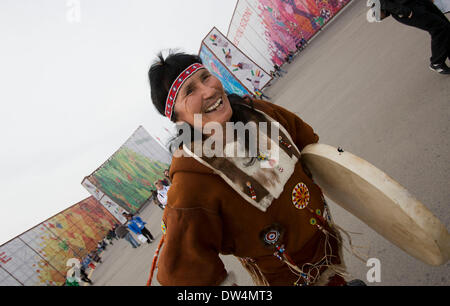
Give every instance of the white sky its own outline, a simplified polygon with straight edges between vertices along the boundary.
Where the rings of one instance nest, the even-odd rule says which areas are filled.
[[[162,138],[166,136],[162,126],[171,127],[170,123],[158,114],[151,103],[147,74],[149,66],[160,49],[177,48],[189,53],[198,53],[200,42],[213,26],[226,33],[237,0],[7,0],[0,0],[0,131],[1,139],[0,162],[0,184],[1,200],[0,245],[64,209],[86,198],[89,194],[81,185],[82,179],[103,163],[141,124],[151,134]],[[80,22],[72,22],[76,16],[77,3],[80,9]]]

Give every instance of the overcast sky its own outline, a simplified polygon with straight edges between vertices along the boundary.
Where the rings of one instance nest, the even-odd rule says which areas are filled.
[[[0,245],[90,195],[81,185],[82,179],[103,163],[141,124],[151,135],[167,138],[162,126],[171,127],[170,123],[156,112],[151,103],[147,76],[148,68],[160,49],[175,48],[197,55],[201,41],[213,26],[226,33],[237,0],[7,0],[0,0],[0,116],[1,146],[0,155],[1,171],[0,180],[1,202]]]

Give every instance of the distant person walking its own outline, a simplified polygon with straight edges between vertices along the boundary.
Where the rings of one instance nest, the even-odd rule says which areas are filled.
[[[167,204],[167,193],[170,187],[171,186],[164,186],[164,185],[161,180],[159,180],[155,182],[154,183],[158,193],[157,198],[161,204],[165,207]]]
[[[149,244],[154,241],[154,238],[150,231],[145,227],[146,222],[145,222],[138,216],[134,216],[130,214],[128,214],[124,212],[123,214],[126,218],[128,220],[127,224],[128,228],[129,229],[137,235],[142,235],[146,237],[147,239],[147,243]]]
[[[113,246],[113,242],[112,240],[114,239],[115,233],[113,230],[109,230],[106,236],[106,238],[111,246],[112,244]]]
[[[288,72],[282,69],[278,65],[274,65],[275,72],[279,74],[280,77],[284,76],[283,75],[282,73],[288,74],[286,73]]]
[[[95,264],[93,263],[91,257],[87,255],[86,255],[81,262],[81,265],[84,270],[86,270],[89,266],[89,268],[94,269],[96,268]]]
[[[136,248],[140,246],[140,244],[134,239],[129,231],[125,225],[118,225],[116,229],[115,230],[116,235],[120,238],[124,238],[131,244],[133,248]]]
[[[165,169],[164,172],[164,180],[168,183],[163,185],[170,186],[171,184],[171,182],[169,174],[169,169]]]
[[[270,100],[270,97],[269,97],[262,92],[261,90],[257,89],[255,89],[254,92],[258,99],[260,99],[267,98],[265,99]]]
[[[80,277],[82,281],[88,283],[92,285],[93,284],[92,280],[88,277],[88,274],[87,274],[84,266],[81,266],[80,269],[80,276],[82,277]]]
[[[161,204],[158,198],[158,194],[157,190],[152,190],[152,198],[154,202],[154,204],[159,206],[163,211],[165,207]]]

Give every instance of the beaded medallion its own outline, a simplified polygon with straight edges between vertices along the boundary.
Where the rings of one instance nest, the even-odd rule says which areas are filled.
[[[268,244],[274,245],[279,240],[280,236],[280,232],[274,229],[267,232],[264,237],[264,241]]]
[[[292,201],[295,207],[299,209],[304,209],[309,203],[310,199],[310,195],[309,191],[307,187],[304,183],[300,182],[294,188],[292,192]]]
[[[278,223],[274,223],[269,226],[265,227],[259,234],[259,236],[261,240],[265,247],[273,248],[275,246],[279,243],[281,242],[284,232],[284,231],[283,227],[279,224]]]
[[[164,222],[165,221],[161,221],[161,229],[164,235],[166,232],[166,226]]]

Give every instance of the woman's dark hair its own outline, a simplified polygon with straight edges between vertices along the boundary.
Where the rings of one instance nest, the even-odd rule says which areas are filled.
[[[165,115],[165,106],[167,95],[174,80],[189,66],[195,63],[202,63],[202,62],[199,56],[187,54],[181,52],[177,53],[171,53],[164,59],[161,52],[160,52],[149,70],[148,75],[150,83],[151,95],[152,102],[160,114]],[[250,112],[254,115],[262,119],[260,114],[254,111],[253,100],[249,98],[244,98],[236,94],[227,94],[232,110],[232,116],[229,121],[234,123],[241,122],[245,124],[250,121],[249,115],[249,106],[250,108]],[[177,136],[169,140],[168,146],[171,153],[173,153],[177,148],[172,145],[176,142],[175,140],[182,135],[181,133],[182,129],[178,129]],[[176,122],[176,116],[174,112],[172,115],[171,121]],[[190,127],[192,140],[194,136],[193,127]],[[244,147],[248,147],[247,141]]]

